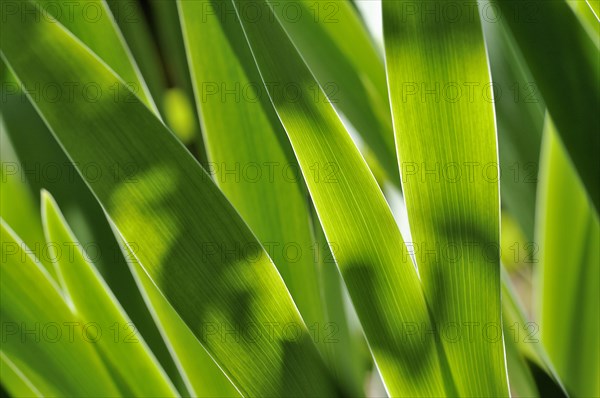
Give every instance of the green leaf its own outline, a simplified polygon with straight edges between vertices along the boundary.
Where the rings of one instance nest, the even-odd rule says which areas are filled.
[[[180,22],[177,5],[174,1],[150,1],[149,8],[151,12],[151,20],[160,33],[157,37],[158,44],[163,58],[167,61],[165,74],[170,87],[177,87],[185,91],[191,101],[193,98],[193,87],[190,74],[190,69],[187,61],[185,47]],[[204,18],[207,16],[203,15],[199,18]]]
[[[383,0],[385,48],[391,104],[404,192],[418,269],[437,327],[442,334],[454,327],[463,338],[443,337],[442,342],[459,396],[507,396],[508,392],[501,324],[499,243],[499,197],[496,137],[492,102],[481,95],[490,81],[482,30],[478,18],[462,18],[457,21],[449,18],[422,17],[422,7],[442,7],[444,2],[429,2],[418,5],[415,13],[405,11],[414,3],[407,1]],[[469,4],[456,5],[461,15],[467,15]],[[463,337],[471,326],[473,334]]]
[[[315,233],[315,253],[319,261],[321,281],[326,315],[326,323],[310,329],[324,344],[326,358],[332,365],[334,371],[345,387],[345,390],[354,396],[364,396],[365,378],[368,374],[368,370],[373,367],[373,361],[364,336],[364,332],[360,326],[354,307],[350,303],[350,299],[339,272],[316,213],[313,208],[312,216]]]
[[[190,103],[193,113],[191,120],[193,124],[193,131],[191,135],[196,137],[194,143],[197,147],[195,154],[203,166],[207,166],[207,157],[203,139],[201,133],[201,128],[197,112],[198,107],[194,100],[194,88],[191,80],[190,67],[187,61],[185,47],[177,5],[175,1],[151,1],[149,4],[151,12],[151,19],[157,29],[160,33],[157,38],[158,45],[162,56],[165,67],[165,74],[169,87],[176,88],[185,93],[184,97],[186,101]],[[200,18],[204,19],[207,15],[202,15]]]
[[[44,240],[42,225],[37,213],[37,205],[33,200],[30,194],[28,185],[21,172],[23,168],[8,134],[9,129],[5,122],[4,111],[0,116],[0,139],[2,143],[0,150],[2,187],[0,191],[0,216],[16,230],[20,232],[23,240],[28,246],[33,247],[37,244],[42,244]],[[50,274],[54,276],[54,270],[49,261],[42,261],[43,265]]]
[[[190,396],[211,397],[239,397],[239,393],[231,383],[202,346],[189,328],[160,292],[126,245],[122,244],[130,268],[147,303],[169,349],[173,358],[177,365]]]
[[[235,1],[237,12],[261,74],[263,84],[269,83],[275,88],[268,93],[293,147],[329,244],[345,282],[363,327],[374,359],[391,395],[442,395],[444,390],[434,340],[418,334],[407,333],[405,329],[413,324],[431,328],[428,311],[417,276],[390,210],[373,176],[331,104],[314,100],[314,89],[318,89],[322,99],[324,95],[266,1]],[[259,18],[246,18],[242,7],[257,7],[264,11]],[[297,95],[291,100],[281,88],[292,85],[297,88]],[[312,173],[316,167],[322,174],[322,179],[314,179]]]
[[[106,2],[129,48],[139,67],[141,74],[144,78],[148,86],[151,97],[157,101],[159,107],[163,112],[161,101],[167,89],[167,84],[158,48],[153,38],[149,21],[146,20],[145,15],[139,0],[107,0]]]
[[[199,155],[204,160],[205,155],[199,133],[200,129],[193,104],[192,97],[192,89],[188,78],[178,75],[187,72],[187,66],[184,62],[183,44],[181,36],[178,31],[179,21],[174,13],[175,7],[171,2],[151,2],[152,6],[158,3],[167,11],[159,10],[153,16],[148,6],[145,13],[142,9],[142,4],[137,0],[106,0],[118,24],[131,48],[132,53],[137,60],[142,73],[145,77],[153,97],[156,101],[166,123],[185,145],[199,144]],[[158,22],[160,33],[158,39],[168,39],[155,43],[156,35],[151,31],[150,24],[154,28]],[[177,73],[173,74],[172,65]],[[160,44],[165,45],[161,49]]]
[[[75,2],[67,0],[32,0],[43,10],[41,18],[55,18],[83,43],[93,51],[127,83],[129,88],[147,105],[155,111],[156,107],[132,55],[120,32],[106,1],[102,0],[88,0],[84,2]],[[26,2],[15,6],[22,12],[36,13],[33,4]],[[86,89],[93,95],[95,88],[93,79],[89,82],[68,82],[77,84],[86,85]],[[5,10],[8,14],[13,12],[13,3]]]
[[[319,276],[315,259],[306,191],[285,132],[274,111],[262,84],[239,22],[234,17],[222,19],[206,10],[212,7],[216,10],[225,3],[220,0],[214,2],[196,1],[179,1],[179,6],[196,96],[196,101],[199,105],[207,151],[210,162],[209,169],[216,183],[259,239],[268,252],[283,278],[306,324],[324,326],[324,317],[318,280]]]
[[[275,267],[250,230],[193,157],[148,109],[132,95],[116,98],[106,95],[92,103],[79,94],[71,100],[46,101],[42,98],[34,98],[38,110],[76,166],[92,161],[104,172],[97,178],[79,170],[130,248],[136,243],[135,255],[153,281],[207,350],[244,395],[331,395],[333,386],[308,332]],[[2,56],[25,86],[74,80],[96,82],[105,94],[115,85],[123,93],[127,87],[97,57],[75,39],[59,24],[45,19],[21,21],[18,16],[10,15],[2,25]],[[223,338],[233,329],[239,338]],[[30,51],[20,51],[26,46]]]
[[[58,287],[36,258],[31,255],[31,250],[17,237],[4,220],[0,219],[0,227],[2,246],[2,253],[0,285],[0,320],[2,324],[2,353],[29,381],[44,396],[116,396],[121,394],[117,388],[95,349],[96,327],[73,314]]]
[[[190,396],[238,396],[239,394],[198,341],[193,334],[161,294],[127,247],[123,245],[122,249],[126,255],[129,267],[146,302],[177,366]],[[120,26],[129,33],[128,38],[143,45],[142,48],[131,47],[147,62],[140,64],[141,68],[147,68],[151,76],[155,78],[156,90],[161,89],[157,98],[162,98],[166,121],[178,134],[183,142],[190,142],[196,132],[198,120],[193,119],[196,112],[189,108],[189,103],[183,90],[175,89],[165,91],[164,82],[156,76],[158,72],[152,66],[160,62],[151,42],[138,2],[109,1],[111,9],[122,16]]]
[[[377,50],[357,11],[348,0],[339,0],[320,2],[309,0],[268,0],[269,4],[319,84],[323,89],[323,94],[316,85],[312,87],[314,100],[326,102],[325,95],[335,108],[340,111],[355,128],[375,155],[373,159],[381,165],[391,183],[399,186],[399,179],[384,65],[382,56]],[[242,12],[251,15],[253,9],[250,7]],[[222,5],[227,6],[228,2],[220,1]]]
[[[21,84],[9,78],[6,82],[2,112],[7,128],[2,130],[2,159],[5,178],[1,192],[2,198],[1,206],[2,215],[15,231],[36,253],[53,276],[56,269],[42,250],[46,244],[39,214],[40,202],[40,190],[45,189],[55,192],[55,197],[61,204],[63,213],[81,245],[91,251],[90,258],[126,311],[169,375],[175,380],[177,376],[177,370],[145,304],[123,257],[102,209],[90,191],[24,93],[20,91]],[[96,175],[98,169],[92,161],[86,161],[82,166],[91,175]],[[13,145],[16,159],[10,152]]]
[[[545,352],[539,338],[539,324],[527,321],[523,307],[519,299],[507,273],[502,272],[502,319],[505,336],[507,367],[510,384],[511,394],[519,396],[543,396],[564,397],[568,396]]]
[[[536,230],[536,239],[540,248],[539,300],[540,328],[540,337],[549,357],[570,394],[574,396],[600,396],[600,382],[597,376],[600,372],[600,327],[598,323],[599,302],[597,298],[600,287],[600,256],[597,245],[600,240],[600,222],[591,202],[587,196],[584,188],[558,137],[558,133],[551,120],[547,117],[542,150],[542,162],[538,198],[539,202]]]
[[[585,1],[592,11],[597,20],[600,20],[600,1],[596,0],[585,0]]]
[[[600,207],[600,185],[597,180],[600,173],[600,165],[597,161],[597,155],[600,151],[600,134],[595,133],[600,126],[600,89],[600,59],[599,50],[565,1],[550,1],[534,0],[528,6],[529,13],[524,13],[520,2],[509,0],[497,0],[496,4],[508,23],[534,77],[557,129],[560,137],[575,168],[597,212]]]
[[[40,397],[44,396],[40,392],[27,377],[10,359],[7,355],[0,351],[0,377],[3,387],[9,391],[12,396],[23,397]]]
[[[516,219],[528,242],[533,242],[534,232],[536,194],[539,156],[545,107],[537,86],[504,20],[490,20],[486,17],[482,20],[488,52],[492,79],[497,90],[494,104],[498,134],[498,147],[501,172],[500,181],[502,203]]]
[[[339,275],[325,239],[314,241],[304,182],[299,175],[298,165],[284,131],[271,104],[238,21],[234,18],[220,18],[217,10],[234,10],[232,2],[212,1],[179,2],[183,30],[196,91],[196,102],[199,106],[213,178],[269,252],[323,355],[337,377],[352,395],[363,394],[363,366],[354,346],[362,342],[349,333]],[[311,178],[323,178],[316,169]]]
[[[45,245],[45,240],[39,215],[40,201],[40,190],[45,189],[57,192],[56,197],[63,205],[63,210],[83,246],[101,245],[105,255],[94,256],[96,264],[107,281],[119,295],[132,287],[133,281],[122,272],[124,263],[118,259],[119,249],[113,242],[113,247],[103,238],[106,233],[112,235],[103,212],[52,135],[23,92],[21,83],[8,79],[4,82],[5,86],[2,116],[7,128],[2,130],[2,142],[6,149],[1,160],[5,163],[4,171],[8,180],[18,181],[27,188],[6,197],[2,204],[7,210],[5,219],[30,247],[35,249],[37,245]],[[55,271],[48,258],[36,251],[41,261],[50,265],[49,270],[52,275]],[[94,163],[86,162],[86,166],[91,173],[95,173]],[[30,226],[13,219],[25,220],[31,216]],[[18,211],[22,206],[28,206],[28,210]],[[127,295],[133,305],[133,295]],[[14,155],[9,153],[11,147],[14,151]],[[35,233],[35,238],[28,238]]]
[[[1,208],[2,215],[30,247],[34,248],[51,274],[55,275],[55,268],[44,251],[46,245],[39,214],[39,191],[45,188],[56,193],[56,199],[61,202],[63,211],[81,246],[91,250],[90,258],[135,324],[136,332],[144,338],[171,378],[179,388],[181,377],[142,297],[123,257],[102,209],[81,177],[73,166],[24,93],[20,92],[20,84],[8,75],[4,83],[5,88],[2,115],[8,128],[2,130],[2,166],[3,180]],[[98,171],[94,162],[86,162],[84,166],[92,175]],[[14,152],[11,140],[15,141]]]
[[[567,0],[567,4],[571,7],[583,26],[587,30],[590,37],[594,42],[597,47],[600,47],[600,21],[599,17],[600,7],[600,0],[586,0],[582,1],[576,0]]]
[[[521,354],[517,345],[507,336],[506,343],[506,356],[508,377],[510,385],[511,395],[521,397],[539,397],[540,395],[537,389],[534,378],[528,366],[526,359]]]
[[[83,248],[75,237],[51,195],[46,191],[42,191],[42,218],[49,252],[57,271],[58,278],[75,312],[87,323],[95,323],[107,334],[112,330],[112,336],[106,336],[98,342],[98,347],[107,359],[108,364],[121,376],[131,393],[140,396],[178,396],[177,392],[141,336],[136,333],[136,328],[96,269],[87,259]],[[62,248],[69,248],[68,252]]]

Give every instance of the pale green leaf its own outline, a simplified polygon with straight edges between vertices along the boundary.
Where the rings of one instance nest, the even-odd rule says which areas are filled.
[[[320,269],[320,277],[325,305],[326,321],[325,325],[308,325],[311,331],[319,341],[323,343],[326,353],[326,357],[332,365],[336,375],[346,387],[345,390],[355,395],[364,395],[365,376],[374,364],[361,328],[354,308],[350,303],[350,299],[341,277],[317,216],[313,210],[312,215],[315,233],[315,254],[318,258]]]
[[[325,234],[354,304],[376,363],[390,395],[439,395],[443,393],[442,377],[434,341],[422,335],[406,333],[406,326],[416,324],[431,328],[428,311],[417,276],[391,212],[373,176],[331,104],[313,99],[315,88],[323,95],[313,76],[265,1],[241,1],[234,2],[259,69],[263,83],[282,88],[293,84],[299,94],[290,100],[282,90],[269,90],[269,96],[286,131],[301,168]],[[239,8],[256,6],[265,11],[260,18],[246,18]],[[317,166],[326,174],[320,179],[312,178],[312,170]]]
[[[87,260],[85,251],[72,232],[54,199],[47,191],[42,191],[42,218],[49,252],[55,266],[58,278],[75,313],[86,322],[95,322],[107,335],[98,342],[97,347],[101,350],[109,365],[121,376],[129,391],[137,396],[178,396],[177,392],[141,336],[137,334],[135,326],[94,266]],[[69,250],[58,250],[62,248],[69,248]]]
[[[126,245],[123,245],[123,250],[126,256],[130,268],[159,328],[174,360],[177,365],[190,396],[211,397],[238,397],[239,393],[223,373],[199,342],[192,332],[157,288]]]
[[[155,284],[240,391],[246,395],[329,395],[334,388],[309,334],[276,269],[250,230],[196,161],[154,115],[133,96],[116,101],[111,97],[103,97],[94,103],[76,95],[73,100],[52,102],[37,98],[36,107],[76,166],[93,160],[104,173],[98,180],[82,174],[128,245],[136,243],[135,255]],[[2,55],[19,79],[29,87],[50,82],[94,80],[105,93],[114,85],[125,91],[125,86],[99,59],[64,30],[60,24],[43,19],[38,22],[8,16],[6,23],[2,24]],[[222,333],[206,333],[209,327],[237,328],[262,338],[225,338]],[[133,164],[132,173],[110,173],[111,166]],[[212,254],[205,252],[207,244],[222,250]],[[27,53],[20,50],[25,46],[31,49]]]
[[[305,0],[268,0],[282,25],[321,87],[324,91],[319,90],[315,84],[312,88],[313,100],[321,102],[329,102],[346,117],[349,122],[353,125],[374,154],[372,161],[381,165],[391,183],[399,186],[399,179],[384,65],[382,55],[377,51],[373,42],[361,20],[357,11],[348,0],[319,1]],[[251,17],[253,8],[249,6],[241,12]],[[222,7],[227,5],[227,1],[221,1]]]
[[[2,325],[2,355],[7,357],[15,366],[43,396],[116,396],[121,394],[97,352],[93,342],[98,340],[98,327],[85,321],[72,313],[58,287],[22,240],[17,237],[4,220],[0,219],[1,227],[2,255],[0,285],[0,318]]]
[[[600,289],[600,254],[597,246],[600,239],[600,222],[580,180],[559,139],[558,134],[551,120],[547,117],[543,141],[541,175],[538,196],[539,203],[536,230],[536,237],[540,250],[540,268],[538,298],[540,318],[540,338],[550,358],[569,393],[575,396],[600,396],[600,380],[597,376],[600,372],[600,327],[598,315],[600,308],[598,293]]]
[[[156,106],[151,96],[132,55],[124,40],[115,20],[106,1],[102,0],[87,0],[83,2],[75,2],[67,0],[32,0],[44,10],[39,18],[55,18],[80,40],[93,51],[128,84],[128,89],[132,90],[140,99],[152,109],[156,110]],[[17,12],[27,12],[35,14],[34,5],[26,2],[18,5],[15,4]],[[79,82],[83,86],[88,87],[90,96],[94,96],[95,91],[94,80],[87,82]],[[6,13],[12,13],[13,3],[6,9]],[[113,90],[117,90],[119,86],[114,86]],[[124,93],[115,93],[115,95],[124,95]],[[67,82],[77,84],[78,82]]]
[[[600,0],[567,0],[567,4],[571,7],[586,30],[597,47],[600,47],[600,21],[598,12],[600,11]]]
[[[268,252],[283,278],[306,323],[322,325],[324,318],[310,226],[309,204],[306,198],[306,191],[285,132],[274,111],[263,86],[238,20],[234,18],[218,18],[218,14],[207,13],[207,8],[227,4],[220,0],[214,1],[179,1],[183,29],[199,111],[202,117],[202,126],[210,163],[209,170],[217,184],[256,235]]]
[[[478,17],[455,20],[448,18],[421,18],[421,7],[442,7],[443,2],[429,2],[418,5],[415,13],[404,12],[411,1],[383,0],[385,48],[389,87],[400,167],[417,266],[438,330],[457,329],[461,338],[447,337],[441,339],[458,394],[462,396],[506,396],[508,391],[502,334],[500,291],[498,159],[493,104],[482,94],[491,81],[489,73],[482,30]],[[455,5],[461,13],[468,13],[467,3]],[[473,92],[465,94],[467,87]]]
[[[43,397],[42,393],[38,390],[22,371],[14,364],[6,354],[0,351],[0,379],[2,382],[4,388],[14,396],[21,397]]]
[[[52,274],[56,271],[45,250],[46,244],[39,215],[40,189],[50,190],[61,204],[61,209],[82,247],[89,249],[91,259],[142,335],[173,380],[177,379],[177,371],[166,347],[139,292],[123,257],[102,209],[24,93],[19,90],[20,85],[9,76],[6,81],[2,114],[6,127],[2,132],[2,157],[4,177],[2,191],[2,215],[15,231],[35,252],[38,257]],[[86,162],[82,166],[93,176],[99,171],[93,162]],[[17,160],[9,153],[13,146]],[[124,171],[118,166],[113,169],[118,172]],[[26,189],[16,189],[19,184]]]
[[[8,129],[5,123],[4,114],[1,114],[0,123],[0,139],[2,143],[0,150],[1,160],[1,170],[2,188],[0,191],[0,216],[21,233],[22,238],[27,245],[35,248],[36,244],[40,245],[44,240],[42,225],[38,216],[37,205],[33,200],[30,194],[28,185],[22,174],[23,167],[15,151],[12,143],[8,134]],[[49,273],[54,276],[54,270],[49,261],[42,261],[42,263]]]

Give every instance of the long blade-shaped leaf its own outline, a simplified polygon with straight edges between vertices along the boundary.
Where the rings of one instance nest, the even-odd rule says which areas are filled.
[[[125,240],[137,243],[136,257],[170,303],[240,390],[246,395],[330,395],[333,387],[309,334],[280,277],[268,256],[246,225],[199,165],[155,116],[134,97],[119,102],[107,95],[92,103],[80,95],[50,103],[42,98],[34,98],[37,108],[76,166],[93,160],[102,171],[99,179],[80,171]],[[111,85],[127,90],[122,82],[59,24],[45,19],[22,21],[18,16],[8,16],[2,26],[2,55],[19,79],[29,87],[50,82],[93,81],[107,94]],[[130,174],[111,172],[115,165],[134,165]],[[224,338],[232,329],[237,331],[238,338]]]
[[[473,327],[472,338],[442,338],[457,390],[460,396],[503,396],[508,394],[501,323],[499,244],[499,200],[496,137],[492,102],[481,95],[490,81],[482,31],[478,17],[458,20],[422,17],[421,7],[442,7],[444,2],[425,2],[416,6],[418,11],[409,13],[405,10],[415,3],[408,1],[383,0],[385,46],[390,96],[404,191],[417,265],[438,329]],[[469,5],[457,5],[462,15],[466,15]],[[459,95],[469,86],[473,89],[472,95]]]
[[[81,246],[72,232],[54,199],[47,191],[42,191],[42,217],[47,243],[61,283],[76,312],[84,321],[97,323],[104,330],[113,330],[114,334],[113,339],[106,338],[99,341],[98,347],[104,354],[108,362],[121,376],[132,393],[141,396],[152,396],[158,394],[162,396],[176,396],[177,392],[142,338],[135,334],[135,327],[96,269],[86,258]],[[69,255],[61,255],[57,248],[70,247]]]
[[[515,217],[528,242],[533,242],[538,165],[545,106],[540,93],[505,21],[490,21],[482,19],[489,57],[491,75],[498,94],[494,101],[498,133],[498,147],[501,172],[500,181],[502,205]]]
[[[24,93],[19,90],[21,84],[6,79],[2,115],[7,127],[2,129],[2,161],[6,163],[3,172],[10,188],[12,180],[30,187],[24,191],[3,196],[2,207],[3,217],[31,248],[45,244],[39,214],[40,202],[40,190],[45,189],[54,192],[57,200],[61,202],[65,216],[84,247],[92,245],[101,247],[101,254],[93,256],[94,262],[113,291],[121,301],[126,301],[126,310],[141,314],[140,307],[144,305],[140,295],[132,289],[135,285],[122,259],[118,256],[120,252],[103,212],[94,197],[76,171]],[[48,256],[41,255],[38,249],[38,256],[42,262],[48,262]],[[133,319],[140,327],[143,323],[143,316]],[[32,215],[29,225],[22,225]],[[50,274],[54,273],[54,266],[50,266]],[[8,153],[13,146],[15,155]],[[89,162],[87,167],[94,168]],[[6,192],[3,186],[2,195]],[[42,232],[33,238],[38,231]]]
[[[10,223],[17,233],[28,238],[23,240],[31,247],[37,248],[36,252],[48,263],[50,272],[54,274],[55,268],[48,255],[43,255],[46,245],[39,217],[27,217],[38,213],[39,204],[33,204],[33,190],[38,198],[40,189],[47,189],[56,192],[56,199],[61,202],[65,217],[78,238],[79,247],[92,248],[94,263],[135,325],[136,336],[142,336],[174,382],[179,383],[180,373],[172,359],[167,346],[170,341],[164,341],[150,314],[153,309],[147,307],[127,265],[102,209],[33,107],[23,92],[6,93],[6,102],[3,111],[8,127],[8,136],[16,140],[15,151],[19,153],[22,159],[16,159],[10,152],[12,145],[2,129],[2,157],[4,177],[2,191],[2,215],[14,221]],[[185,340],[187,345],[182,355],[202,361],[207,359],[196,354],[190,340]],[[52,179],[37,178],[46,174],[45,170],[53,170]],[[133,330],[119,330],[120,335],[129,335]],[[31,189],[19,189],[24,182],[29,183]],[[205,367],[216,366],[211,359]],[[194,379],[203,380],[200,374],[195,374]],[[206,377],[216,377],[212,371]],[[216,393],[211,395],[233,395]],[[70,247],[60,247],[66,251]],[[195,345],[200,346],[196,339]]]
[[[600,185],[598,181],[600,166],[596,156],[600,151],[600,113],[596,110],[600,109],[600,57],[599,50],[570,7],[563,0],[553,1],[534,0],[529,5],[530,13],[525,18],[520,2],[509,0],[497,0],[497,5],[508,23],[535,79],[563,143],[591,199],[597,212],[600,208]]]
[[[389,180],[394,184],[399,184],[396,156],[384,67],[381,54],[376,50],[374,44],[360,18],[349,0],[336,0],[324,2],[315,2],[311,0],[268,0],[279,20],[309,67],[329,100],[353,125],[375,155],[374,159],[381,165]],[[318,98],[320,92],[315,85],[313,91],[314,100],[325,101],[325,96]],[[252,12],[250,7],[241,12],[245,13]],[[222,6],[226,6],[227,2],[221,1]]]
[[[123,250],[128,260],[129,269],[134,276],[139,289],[142,293],[146,302],[178,368],[189,394],[193,396],[235,396],[240,395],[201,345],[193,334],[158,290],[129,249],[124,245]],[[164,106],[165,121],[169,122],[169,108],[165,102],[166,81],[160,73],[158,54],[151,39],[146,22],[137,1],[112,0],[108,2],[116,17],[122,16],[117,20],[127,39],[133,41],[132,52],[141,59],[140,69],[151,78],[148,82],[157,99],[164,100],[158,103]],[[179,55],[175,63],[177,74],[168,69],[168,79],[171,83],[187,88],[190,95],[192,90],[187,77],[178,75],[187,72],[187,68],[181,69],[183,56],[175,49],[166,56],[172,60],[174,55]],[[159,24],[168,20],[177,20],[174,15],[157,12]],[[198,121],[194,120],[188,128],[193,135],[199,131]],[[180,39],[179,33],[171,34],[169,41],[174,42]],[[170,11],[174,5],[165,5]],[[201,146],[200,152],[204,152]]]
[[[539,190],[539,198],[536,239],[540,246],[540,289],[539,293],[540,315],[540,337],[552,362],[570,394],[577,396],[600,396],[600,380],[597,376],[600,371],[600,327],[598,317],[600,310],[598,295],[600,288],[600,254],[597,246],[600,239],[600,221],[560,141],[551,120],[547,117],[542,152],[542,169]]]
[[[120,32],[106,1],[102,0],[88,0],[84,2],[74,2],[67,0],[34,0],[44,11],[43,18],[54,17],[60,22],[92,50],[128,84],[130,89],[152,109],[157,109],[132,55]],[[33,5],[26,2],[15,7],[11,4],[4,10],[8,14],[14,12],[36,12]],[[115,95],[123,95],[126,93],[115,93]],[[89,84],[94,81],[82,83]],[[117,85],[113,89],[118,89]]]
[[[191,396],[212,397],[238,397],[239,393],[227,378],[202,346],[189,328],[153,283],[128,247],[123,244],[123,250],[128,260],[128,264],[149,307],[169,349],[174,360],[177,364],[185,385]]]
[[[157,46],[153,39],[151,28],[142,8],[142,3],[138,0],[105,0],[132,54],[136,61],[142,75],[147,83],[149,92],[159,108],[163,111],[163,105],[161,101],[164,97],[167,87],[166,79]]]
[[[600,15],[597,14],[600,1],[596,0],[586,0],[582,1],[576,0],[566,0],[568,5],[572,8],[579,20],[586,29],[591,38],[594,42],[600,49]]]
[[[269,252],[307,324],[322,324],[324,319],[315,260],[311,252],[312,244],[309,209],[304,186],[300,178],[289,179],[288,171],[297,172],[297,167],[283,129],[260,83],[260,77],[238,21],[234,17],[222,19],[206,11],[208,6],[216,8],[225,3],[220,0],[213,2],[184,0],[179,3],[196,96],[202,118],[204,136],[215,181]]]
[[[29,246],[35,248],[35,244],[41,244],[44,240],[43,231],[40,219],[36,216],[37,212],[37,206],[29,193],[29,188],[21,173],[22,165],[18,157],[8,134],[8,130],[4,118],[4,113],[0,119],[0,139],[2,143],[0,150],[1,163],[0,178],[2,178],[2,188],[0,191],[0,215],[8,224],[13,226],[15,230],[19,232],[24,242]],[[42,262],[50,274],[54,276],[54,270],[50,262],[46,260]]]
[[[41,261],[47,264],[51,274],[55,274],[55,268],[43,250],[46,246],[39,214],[40,190],[45,189],[54,192],[55,197],[61,204],[64,215],[77,237],[81,247],[90,248],[95,266],[131,318],[137,330],[144,338],[173,380],[177,381],[177,370],[144,302],[124,259],[103,211],[94,196],[75,169],[56,140],[24,93],[18,90],[19,83],[7,81],[2,113],[7,128],[1,131],[3,172],[6,178],[3,182],[1,209],[2,215],[15,231],[37,254]],[[14,159],[9,150],[13,145],[18,159]],[[17,189],[19,185],[27,184],[29,189]],[[86,166],[92,169],[96,166],[88,162]]]
[[[19,397],[43,397],[42,393],[39,390],[17,366],[10,359],[7,355],[0,351],[0,379],[2,382],[2,386],[14,396]]]
[[[407,325],[421,324],[431,328],[428,311],[418,279],[390,210],[370,171],[342,124],[330,103],[313,101],[313,92],[318,87],[314,78],[266,2],[241,0],[234,3],[260,72],[263,82],[281,88],[293,85],[298,93],[292,101],[283,90],[269,90],[269,96],[287,133],[303,173],[325,233],[359,316],[372,352],[391,395],[439,395],[443,393],[443,382],[434,342],[419,334],[406,334]],[[259,7],[264,12],[260,18],[250,18],[241,11],[245,7]],[[318,181],[310,177],[316,164],[330,177]]]
[[[118,390],[96,350],[93,341],[97,341],[98,327],[83,320],[73,313],[56,285],[37,259],[31,256],[31,250],[17,237],[4,220],[0,219],[0,232],[2,244],[2,253],[0,285],[0,320],[2,324],[2,352],[43,396],[116,396],[122,393]],[[65,366],[69,368],[69,373],[64,371]]]
[[[320,338],[327,353],[327,357],[332,363],[338,377],[346,387],[345,390],[357,396],[364,394],[364,388],[365,378],[368,374],[368,368],[372,367],[373,360],[368,350],[363,331],[358,322],[355,310],[349,303],[349,297],[341,277],[317,216],[313,211],[313,217],[316,245],[316,253],[320,262],[323,297],[326,305],[326,323],[320,328],[312,329]]]

